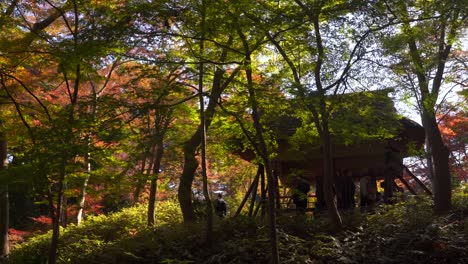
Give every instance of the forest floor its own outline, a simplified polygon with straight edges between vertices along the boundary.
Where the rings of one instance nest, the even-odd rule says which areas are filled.
[[[342,215],[346,230],[340,233],[334,233],[326,217],[294,216],[278,216],[278,236],[281,263],[458,263],[468,263],[468,186],[464,185],[455,191],[453,197],[453,209],[450,214],[440,217],[433,214],[433,203],[428,197],[422,196],[413,197],[395,205],[380,206],[372,213],[348,213]],[[62,231],[60,243],[59,263],[212,263],[269,263],[270,250],[268,227],[263,220],[244,217],[218,219],[215,223],[214,238],[211,244],[206,243],[204,223],[189,225],[181,224],[180,211],[175,201],[159,203],[157,217],[158,225],[151,228],[147,227],[145,221],[146,217],[144,205],[126,209],[121,212],[106,216],[98,216],[87,219],[81,226],[71,225]],[[6,263],[44,263],[50,234],[44,234],[32,237],[15,247]]]

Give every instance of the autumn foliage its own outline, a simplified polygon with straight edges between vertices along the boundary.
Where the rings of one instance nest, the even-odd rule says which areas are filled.
[[[468,182],[468,157],[467,153],[468,133],[468,116],[466,111],[459,111],[457,112],[449,113],[443,116],[439,116],[440,121],[439,126],[444,142],[451,152],[449,157],[452,175],[462,181]]]

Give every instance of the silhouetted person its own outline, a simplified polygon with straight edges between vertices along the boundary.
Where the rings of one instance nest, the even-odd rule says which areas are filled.
[[[323,182],[323,181],[322,177],[317,177],[316,180],[316,186],[315,190],[316,194],[316,201],[314,211],[318,214],[326,210],[327,208],[324,197]]]
[[[301,214],[304,214],[306,210],[307,206],[307,196],[310,189],[310,187],[309,183],[305,180],[301,178],[293,191],[292,199],[296,207],[297,212]]]
[[[360,179],[360,207],[363,208],[364,208],[369,205],[368,196],[368,187],[370,179],[370,177],[368,176],[362,176]]]
[[[227,205],[226,201],[222,198],[222,194],[218,194],[218,197],[215,201],[215,212],[218,217],[223,218],[227,215]]]
[[[355,190],[356,188],[353,179],[352,175],[353,176],[351,171],[346,170],[343,172],[342,179],[342,201],[341,205],[344,210],[350,210],[354,209],[356,205],[354,196],[355,194]]]

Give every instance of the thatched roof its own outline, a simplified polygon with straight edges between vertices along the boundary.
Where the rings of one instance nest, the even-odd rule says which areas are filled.
[[[381,91],[346,94],[328,98],[328,102],[334,105],[330,117],[330,129],[332,133],[334,158],[337,168],[360,169],[375,166],[375,170],[383,170],[385,153],[392,151],[399,159],[411,155],[408,148],[421,147],[424,142],[424,129],[417,123],[407,118],[398,115],[392,100],[388,96],[388,90]],[[277,141],[277,154],[273,161],[290,167],[301,168],[314,168],[316,174],[320,174],[322,161],[321,141],[317,134],[313,132],[314,126],[310,119],[304,118],[300,119],[292,114],[285,114],[272,120],[267,128],[271,130]],[[247,160],[254,159],[254,153],[248,150],[242,152],[241,156]]]

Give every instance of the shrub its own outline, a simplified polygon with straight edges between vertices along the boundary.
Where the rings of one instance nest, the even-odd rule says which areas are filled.
[[[61,229],[61,234],[59,242],[59,252],[58,263],[75,263],[81,259],[110,247],[115,241],[128,239],[134,237],[141,232],[147,232],[146,222],[147,216],[147,205],[141,204],[134,207],[127,208],[119,212],[108,215],[90,216],[78,226],[72,224],[65,229]],[[27,242],[15,246],[9,258],[9,263],[43,263],[47,255],[49,240],[51,236],[50,232],[30,238]],[[180,209],[177,203],[173,200],[157,203],[156,218],[156,223],[158,226],[167,225],[173,225],[181,222],[181,218]]]

